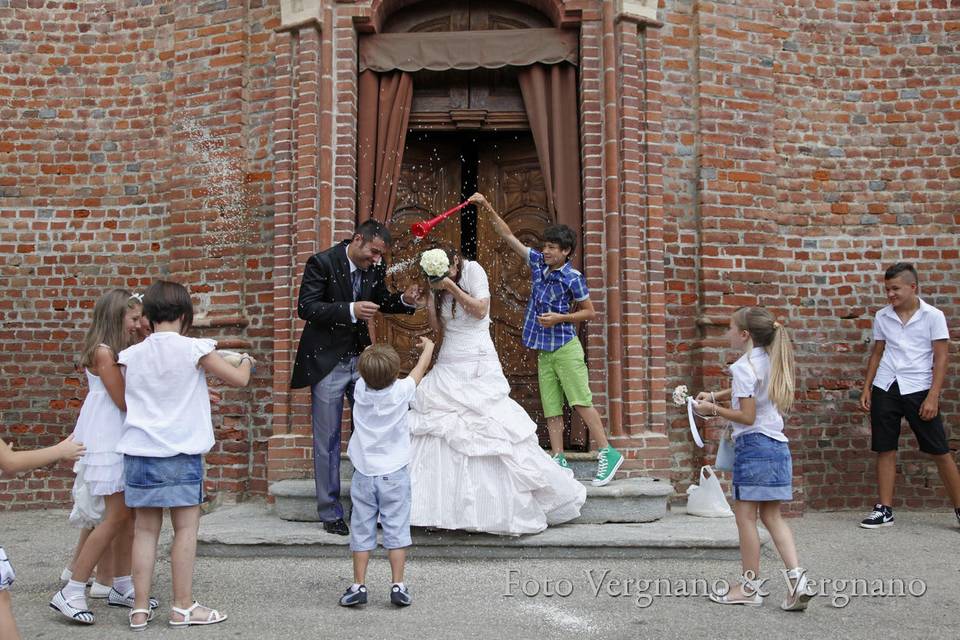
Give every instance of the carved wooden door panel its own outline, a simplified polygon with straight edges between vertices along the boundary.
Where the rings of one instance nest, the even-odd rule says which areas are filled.
[[[492,331],[502,366],[511,386],[511,395],[536,420],[541,444],[548,447],[549,441],[539,393],[537,370],[537,353],[522,344],[522,332],[526,308],[530,293],[530,271],[526,261],[507,248],[495,233],[488,218],[481,213],[478,220],[478,260],[487,272],[490,284]],[[522,242],[529,246],[542,247],[542,231],[554,221],[548,209],[543,179],[533,140],[528,134],[512,140],[500,139],[479,150],[478,187]],[[582,442],[583,433],[570,433],[569,442]]]
[[[416,139],[411,135],[408,139],[402,163],[394,212],[388,225],[393,241],[387,255],[388,272],[387,285],[393,291],[402,290],[415,281],[426,284],[416,256],[434,242],[447,243],[455,247],[460,247],[460,227],[459,216],[452,216],[433,229],[427,239],[419,240],[411,234],[410,228],[413,223],[431,218],[461,201],[461,171],[460,152],[454,145],[436,140]],[[416,345],[418,337],[430,333],[425,310],[421,310],[412,315],[388,315],[378,314],[375,326],[376,342],[394,345],[401,357],[403,373],[407,373],[415,364],[418,356]]]

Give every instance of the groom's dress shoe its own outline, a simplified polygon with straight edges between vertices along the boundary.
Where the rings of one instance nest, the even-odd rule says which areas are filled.
[[[324,530],[328,533],[345,536],[349,535],[349,528],[342,518],[335,521],[325,522],[323,524]]]

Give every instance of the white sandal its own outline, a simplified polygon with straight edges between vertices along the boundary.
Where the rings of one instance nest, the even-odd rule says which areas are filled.
[[[787,582],[787,596],[781,605],[781,609],[785,611],[802,611],[806,609],[809,602],[816,594],[809,583],[804,569],[798,567],[783,573]]]
[[[207,625],[219,623],[227,619],[227,615],[219,613],[216,609],[211,609],[206,620],[194,620],[191,613],[198,607],[202,606],[196,601],[187,609],[182,609],[175,607],[171,607],[172,611],[184,617],[183,621],[176,621],[170,620],[168,624],[172,627],[184,627],[198,625]]]
[[[745,576],[741,576],[739,582],[743,587],[744,598],[740,599],[731,599],[729,592],[721,595],[716,593],[712,593],[708,596],[711,601],[719,604],[728,605],[762,606],[763,599],[759,592],[762,585],[760,581],[747,579]]]
[[[94,624],[95,620],[93,612],[88,609],[82,609],[72,606],[69,601],[64,595],[61,589],[53,597],[49,604],[51,608],[57,611],[70,620],[83,624],[88,625]],[[76,596],[70,600],[75,600],[84,596]]]
[[[131,609],[128,613],[128,617],[130,629],[134,631],[143,631],[147,626],[149,622],[153,620],[154,616],[154,611],[145,609]],[[138,614],[146,614],[146,618],[144,622],[140,623],[133,623],[133,617]]]

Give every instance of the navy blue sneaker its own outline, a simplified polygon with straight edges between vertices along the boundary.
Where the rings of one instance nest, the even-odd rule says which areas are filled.
[[[367,589],[364,585],[360,585],[356,591],[353,591],[352,588],[348,588],[339,601],[340,606],[349,607],[366,604],[367,602]]]
[[[390,596],[392,604],[403,607],[412,604],[412,600],[406,586],[402,587],[396,584],[394,584],[391,589],[391,596]]]
[[[892,510],[888,505],[876,504],[873,511],[863,520],[861,521],[860,526],[863,528],[873,529],[883,527],[894,525],[894,518]]]

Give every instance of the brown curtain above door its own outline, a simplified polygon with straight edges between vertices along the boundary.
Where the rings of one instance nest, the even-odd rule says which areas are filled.
[[[364,71],[359,75],[358,92],[359,115],[358,120],[358,148],[357,167],[358,189],[358,223],[373,218],[386,224],[395,206],[401,165],[413,96],[413,83],[411,74],[401,71],[382,73]]]
[[[519,82],[544,181],[549,208],[557,223],[569,225],[582,243],[581,171],[578,117],[578,100],[576,68],[571,64],[562,63],[554,65],[537,64],[519,69]],[[582,251],[577,250],[573,262],[578,267],[582,265]]]
[[[423,70],[441,71],[454,69],[465,70],[480,68],[496,69],[506,66],[525,66],[537,63],[556,64],[564,61],[574,64],[578,63],[579,35],[576,31],[549,29],[515,29],[443,32],[391,33],[363,36],[359,42],[359,70],[387,71],[400,70],[412,72]]]

